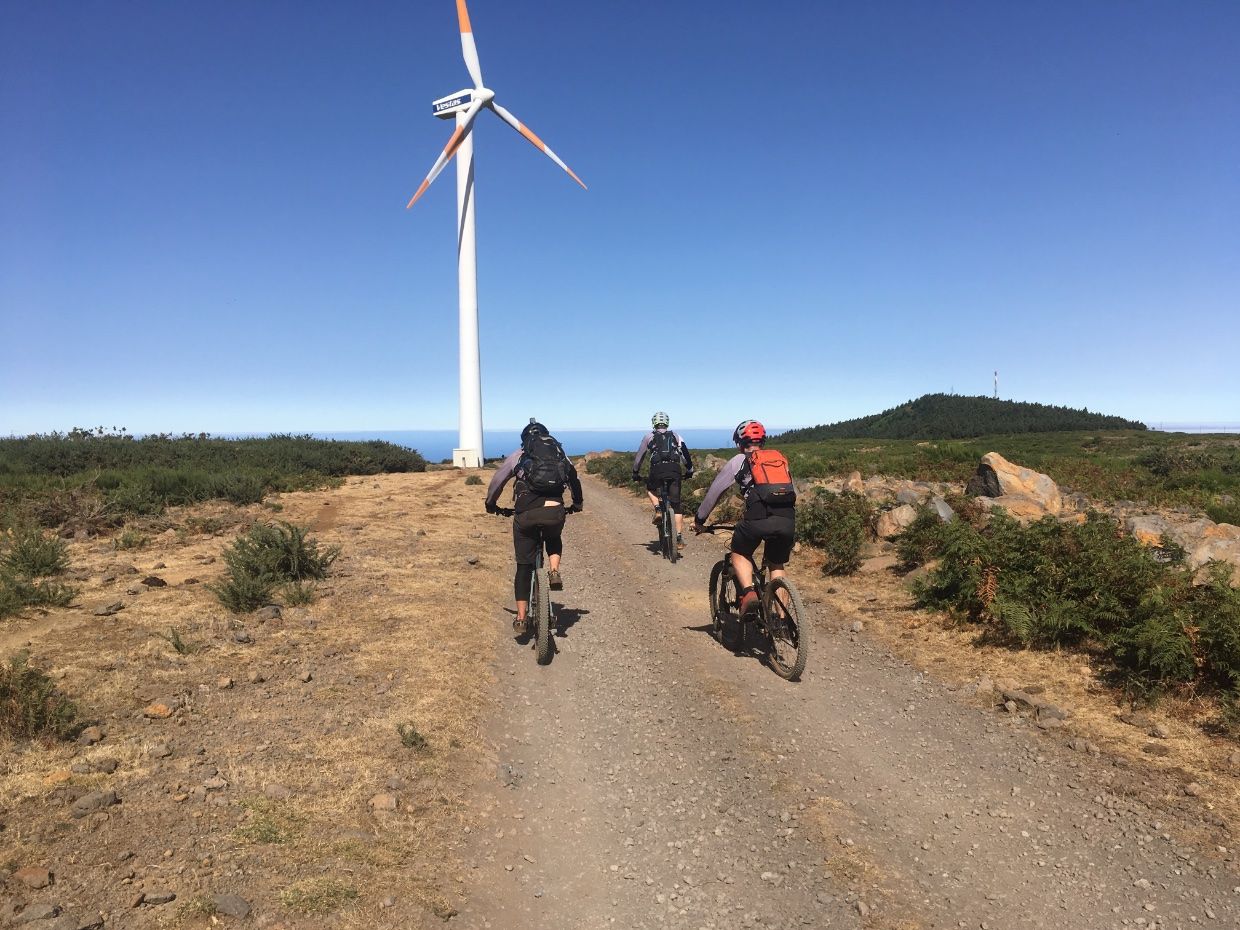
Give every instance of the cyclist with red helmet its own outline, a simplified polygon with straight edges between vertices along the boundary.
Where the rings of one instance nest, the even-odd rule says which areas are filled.
[[[706,521],[727,489],[735,483],[738,487],[745,506],[744,518],[737,523],[731,540],[731,563],[741,589],[740,609],[743,613],[757,605],[758,599],[753,583],[754,553],[760,544],[765,543],[765,557],[771,578],[783,577],[795,540],[795,490],[786,460],[778,451],[765,448],[767,430],[757,420],[744,420],[734,430],[733,440],[739,451],[717,474],[695,515],[694,532],[699,534],[705,530]]]

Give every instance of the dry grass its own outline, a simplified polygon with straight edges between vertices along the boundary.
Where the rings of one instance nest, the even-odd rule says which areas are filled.
[[[382,898],[393,894],[399,903],[382,917],[406,927],[436,926],[452,911],[458,890],[451,851],[471,815],[465,795],[482,759],[481,718],[486,713],[498,606],[510,597],[510,526],[483,513],[484,487],[464,485],[457,470],[348,480],[340,489],[282,495],[280,518],[311,527],[318,541],[344,550],[312,605],[286,608],[284,618],[262,624],[251,616],[229,617],[200,582],[215,580],[224,569],[220,554],[234,534],[272,515],[260,506],[183,511],[145,529],[152,537],[148,549],[121,553],[101,541],[71,543],[71,567],[90,573],[76,607],[0,626],[0,656],[30,640],[33,656],[92,719],[108,721],[108,737],[95,748],[0,745],[0,807],[16,812],[7,819],[6,859],[15,864],[64,857],[77,841],[76,822],[67,834],[45,829],[58,791],[76,786],[113,788],[124,802],[92,843],[136,852],[145,861],[162,860],[165,847],[186,870],[182,879],[210,887],[212,871],[198,865],[202,842],[248,875],[247,898],[266,913],[293,915],[330,913],[340,927],[374,927]],[[59,879],[67,893],[118,909],[125,890],[104,877],[67,870]],[[228,784],[217,808],[192,793],[181,772],[198,758],[214,764]],[[136,713],[153,699],[174,695],[183,703],[172,720],[144,723]],[[108,757],[120,761],[115,774],[57,776],[79,761]],[[396,728],[411,723],[427,742],[423,752],[404,748]],[[375,814],[369,800],[382,791],[399,796],[396,812]],[[129,596],[125,590],[151,572],[170,584]],[[164,763],[151,759],[147,750],[160,741],[174,743],[177,753]],[[91,608],[111,600],[123,600],[126,608],[111,617],[94,617]],[[180,655],[166,636],[173,625],[196,650]],[[140,571],[102,584],[105,570],[131,563]],[[186,906],[181,915],[186,926],[203,925],[208,912]],[[290,790],[287,801],[263,798],[264,787],[278,783]],[[137,911],[133,927],[157,926],[147,911]],[[248,644],[233,640],[238,631],[252,636]],[[210,899],[185,893],[188,903]]]

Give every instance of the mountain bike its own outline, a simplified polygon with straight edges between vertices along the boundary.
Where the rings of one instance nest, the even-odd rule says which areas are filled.
[[[809,618],[795,585],[786,577],[767,579],[765,562],[761,567],[754,563],[754,587],[759,596],[758,607],[743,614],[739,611],[740,591],[728,553],[712,567],[709,584],[709,600],[713,631],[720,643],[738,655],[745,648],[750,628],[755,628],[761,637],[762,656],[778,676],[790,681],[798,681],[807,664],[810,640]],[[717,530],[735,530],[733,525],[716,524],[706,528],[707,533]],[[736,625],[730,638],[727,632],[729,617],[736,614]]]
[[[554,651],[552,633],[554,617],[554,608],[552,603],[549,575],[544,563],[545,545],[540,528],[536,558],[531,573],[531,583],[527,623],[533,622],[533,642],[538,665],[549,665]],[[502,516],[512,517],[515,511],[510,508],[498,508],[497,513]]]
[[[673,479],[663,479],[661,483],[658,508],[659,520],[658,524],[660,549],[664,557],[672,563],[677,562],[680,556],[675,524],[675,517],[674,508],[669,504],[670,488]]]

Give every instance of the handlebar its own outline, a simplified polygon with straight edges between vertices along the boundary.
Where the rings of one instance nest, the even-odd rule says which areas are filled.
[[[493,513],[493,515],[510,518],[515,515],[515,508],[506,508],[498,507],[493,511],[488,511],[488,513]],[[575,509],[571,506],[565,506],[564,508],[566,515],[580,513],[581,509]]]
[[[735,524],[716,523],[703,526],[701,532],[706,533],[713,533],[717,530],[734,531],[736,528]]]

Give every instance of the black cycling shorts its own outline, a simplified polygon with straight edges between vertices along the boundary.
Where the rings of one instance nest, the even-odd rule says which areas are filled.
[[[795,518],[787,516],[769,516],[761,519],[746,519],[737,524],[732,536],[731,551],[753,560],[754,553],[760,544],[765,542],[764,556],[767,562],[779,565],[785,564],[789,561],[795,540]]]
[[[675,512],[679,512],[681,505],[681,492],[682,478],[678,476],[668,480],[669,486],[668,497],[670,505]],[[646,489],[658,498],[661,492],[664,479],[647,478]]]
[[[513,521],[514,550],[517,564],[514,579],[514,592],[516,600],[529,601],[531,589],[531,570],[536,561],[540,540],[544,543],[547,555],[560,555],[563,549],[562,535],[566,518],[566,509],[562,506],[541,506],[518,512]]]

